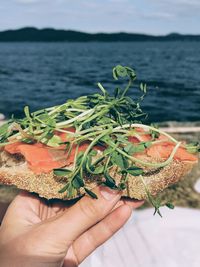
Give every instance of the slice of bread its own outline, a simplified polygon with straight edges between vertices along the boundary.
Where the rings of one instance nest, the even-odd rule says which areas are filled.
[[[14,185],[21,189],[37,193],[38,195],[47,199],[71,199],[66,197],[66,193],[61,193],[57,192],[66,184],[66,177],[59,177],[54,175],[53,172],[40,174],[36,174],[29,169],[27,164],[22,156],[16,155],[12,155],[2,150],[0,152],[0,183],[10,185]],[[177,182],[186,174],[190,171],[196,162],[188,161],[182,161],[174,160],[168,165],[159,169],[155,169],[148,167],[145,168],[145,175],[141,176],[135,176],[129,175],[127,183],[127,187],[123,192],[123,196],[139,200],[147,198],[145,187],[147,188],[151,195],[155,195],[170,185]],[[92,189],[102,181],[103,176],[89,176],[85,178],[86,187]],[[118,173],[118,167],[113,167],[110,172],[110,174],[115,180],[117,185],[120,181],[121,177]],[[159,160],[153,159],[145,155],[143,159],[147,161],[154,162]],[[79,190],[74,198],[78,197],[84,194],[84,190]]]

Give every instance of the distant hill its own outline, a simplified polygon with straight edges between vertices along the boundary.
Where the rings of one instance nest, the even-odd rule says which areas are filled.
[[[168,35],[162,36],[157,36],[142,34],[127,33],[123,32],[115,33],[96,33],[94,34],[76,31],[68,30],[59,30],[48,28],[43,29],[39,29],[32,27],[28,27],[15,30],[8,30],[0,32],[0,42],[88,42],[92,41],[103,42],[117,42],[124,41],[128,42],[133,41],[200,41],[200,35],[182,35],[177,33],[173,33]]]

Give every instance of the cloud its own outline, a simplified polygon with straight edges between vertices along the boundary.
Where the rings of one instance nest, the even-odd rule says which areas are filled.
[[[175,18],[175,15],[171,13],[163,12],[148,13],[150,12],[146,13],[145,12],[142,16],[147,19],[159,19],[164,20],[162,19],[166,20],[164,19],[169,20]]]
[[[40,0],[15,0],[16,3],[23,4],[32,4],[40,2]]]
[[[199,33],[199,27],[200,19],[199,15],[200,9],[200,0],[126,0],[73,0],[1,0],[0,8],[6,10],[1,14],[0,21],[0,29],[17,28],[29,25],[39,27],[53,27],[58,28],[73,29],[92,32],[103,31],[109,32],[114,31],[145,32],[144,33],[162,34],[171,32],[192,33]]]
[[[200,1],[198,0],[166,0],[162,1],[158,0],[153,1],[158,3],[156,4],[161,7],[165,7],[163,6],[170,8],[176,8],[176,10],[181,9],[187,9],[187,12],[190,13],[191,13],[191,10],[195,8],[199,8],[200,6]]]
[[[171,18],[170,17],[168,18],[173,19],[178,21],[183,25],[185,24],[183,20],[183,19],[187,20],[187,25],[189,19],[196,20],[198,24],[199,20],[200,4],[200,1],[198,0],[162,0],[164,1],[158,0],[154,0],[154,8],[160,13],[166,13],[171,14]],[[164,19],[167,17],[163,16],[163,20]]]
[[[172,0],[174,1],[170,0],[170,2],[172,2],[176,4],[182,5],[183,4],[189,6],[200,6],[200,4],[199,0],[188,0],[190,1],[186,0]]]
[[[130,1],[128,0],[106,0],[109,2],[114,3],[112,4],[120,3],[125,4],[123,3],[127,3]]]

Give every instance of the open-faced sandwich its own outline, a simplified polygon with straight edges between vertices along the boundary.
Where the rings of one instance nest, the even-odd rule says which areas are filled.
[[[176,140],[171,136],[152,125],[148,126],[142,123],[143,119],[147,115],[142,112],[140,104],[146,93],[146,84],[140,84],[141,95],[138,99],[134,100],[127,96],[127,92],[132,85],[136,77],[135,72],[131,68],[118,65],[113,70],[113,79],[124,78],[129,78],[128,84],[124,90],[116,88],[114,96],[110,96],[102,85],[98,83],[101,93],[80,97],[74,100],[70,99],[62,105],[48,108],[34,112],[30,112],[28,107],[25,107],[25,119],[11,119],[0,128],[0,182],[9,185],[15,185],[19,188],[34,192],[45,198],[70,199],[76,198],[84,194],[89,194],[92,198],[97,196],[90,190],[97,185],[104,185],[114,189],[123,190],[123,196],[140,200],[147,199],[156,207],[153,196],[168,186],[176,182],[189,172],[198,160],[196,154],[199,149],[198,144],[188,144]]]

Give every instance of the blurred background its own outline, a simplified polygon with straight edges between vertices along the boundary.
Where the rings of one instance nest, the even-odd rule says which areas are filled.
[[[200,141],[200,33],[199,29],[200,19],[200,0],[101,0],[74,1],[64,0],[1,0],[0,7],[0,121],[4,121],[11,116],[23,117],[23,106],[28,105],[32,111],[41,108],[51,106],[65,102],[69,98],[73,98],[97,91],[97,82],[101,82],[108,91],[112,92],[116,85],[112,77],[112,68],[118,64],[130,66],[136,70],[138,79],[130,93],[133,98],[138,96],[138,86],[140,82],[147,82],[148,92],[142,106],[149,115],[147,122],[156,122],[162,127],[168,127],[176,138],[189,141]],[[180,223],[184,221],[185,216],[191,216],[200,223],[198,212],[200,207],[200,167],[196,166],[191,174],[178,184],[167,189],[161,196],[163,200],[167,199],[176,205],[189,208],[198,208],[194,213],[173,215],[166,215],[174,222]],[[118,259],[119,264],[109,265],[109,253],[119,245],[124,236],[121,232],[121,238],[95,254],[85,266],[102,266],[100,259],[104,254],[104,266],[145,266],[160,266],[157,258],[153,260],[150,254],[147,258],[147,263],[139,261],[136,265],[129,263],[134,260],[131,241],[127,239],[123,242],[129,242],[129,254],[133,256],[125,262]],[[17,189],[0,185],[0,202],[9,203],[17,193]],[[190,260],[181,262],[181,265],[174,260],[162,266],[171,267],[178,266],[200,266],[200,261],[195,261],[193,265]],[[146,242],[138,236],[143,247],[151,243],[151,238]],[[191,235],[186,241],[195,244],[194,239]],[[185,243],[184,235],[179,243]],[[121,255],[128,253],[121,250]],[[157,236],[163,233],[158,232]],[[146,220],[146,215],[142,215]],[[190,253],[195,253],[195,249]]]

